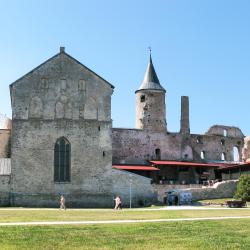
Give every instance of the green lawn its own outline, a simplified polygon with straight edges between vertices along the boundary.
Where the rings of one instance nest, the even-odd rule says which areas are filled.
[[[78,226],[44,226],[6,227],[0,227],[0,248],[3,249],[93,249],[100,249],[104,250],[111,249],[142,249],[146,250],[163,249],[193,249],[211,250],[220,249],[233,249],[231,250],[242,249],[250,250],[250,219],[233,219],[235,220],[215,221],[207,221],[155,223],[131,224],[98,225]]]
[[[99,249],[103,250],[114,249],[141,249],[145,250],[166,249],[200,249],[204,250],[209,249],[243,249],[250,250],[250,219],[234,219],[206,221],[159,222],[151,223],[108,224],[88,225],[66,225],[36,226],[0,226],[0,250],[9,249],[33,249]],[[49,210],[45,209],[36,210],[30,209],[0,209],[0,222],[51,221],[103,220],[138,219],[154,219],[181,218],[225,216],[250,216],[250,209],[244,209],[202,210],[151,210],[125,209],[121,211],[114,211],[110,209],[81,209],[77,210],[71,209],[65,211],[56,209]]]
[[[81,221],[92,220],[96,221],[101,220],[145,219],[156,219],[179,218],[208,217],[221,216],[250,216],[250,209],[232,209],[228,208],[221,210],[214,210],[210,209],[204,210],[176,210],[172,211],[166,210],[145,210],[131,209],[133,210],[126,209],[119,211],[115,211],[111,209],[98,209],[94,210],[88,209],[81,209],[77,210],[71,209],[64,211],[65,210],[53,209],[49,210],[43,209],[39,210],[25,209],[27,210],[22,209],[18,210],[12,209],[0,209],[0,222],[20,222],[43,221]]]

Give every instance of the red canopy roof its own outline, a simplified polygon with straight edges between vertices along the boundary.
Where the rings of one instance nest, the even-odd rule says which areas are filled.
[[[151,166],[141,165],[113,165],[113,168],[125,170],[134,170],[149,171],[159,171],[159,169]]]
[[[241,162],[237,164],[225,165],[220,167],[219,170],[230,169],[242,167],[244,168],[245,167],[250,166],[250,162]]]
[[[161,161],[157,160],[159,161],[150,161],[151,164],[157,165],[174,166],[182,166],[199,167],[221,167],[228,166],[231,164],[221,163],[202,163],[190,162],[174,161]]]

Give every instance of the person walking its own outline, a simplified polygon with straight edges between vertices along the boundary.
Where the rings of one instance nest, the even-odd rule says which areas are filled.
[[[113,200],[115,200],[115,205],[114,209],[116,210],[121,209],[121,198],[119,196],[115,196],[117,197]]]
[[[62,209],[66,210],[65,201],[65,197],[62,195],[61,194],[60,201],[60,209]]]

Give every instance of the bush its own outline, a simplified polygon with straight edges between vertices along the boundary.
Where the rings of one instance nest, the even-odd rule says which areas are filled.
[[[248,175],[241,175],[239,179],[239,183],[238,183],[236,192],[234,196],[234,198],[239,199],[241,199],[245,201],[250,201],[250,174],[246,174]]]

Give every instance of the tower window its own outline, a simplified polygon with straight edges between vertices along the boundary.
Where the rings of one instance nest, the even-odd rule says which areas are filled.
[[[223,138],[221,141],[221,145],[225,145],[225,140]]]
[[[103,151],[103,157],[107,156],[106,155],[105,151]]]
[[[145,95],[142,95],[140,98],[141,103],[142,102],[145,102]]]
[[[66,138],[62,137],[56,141],[54,151],[54,181],[57,182],[69,182],[70,180],[70,158],[71,150],[69,141]]]

